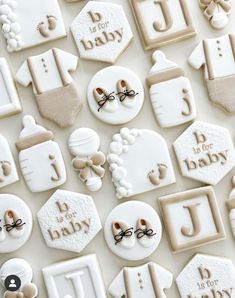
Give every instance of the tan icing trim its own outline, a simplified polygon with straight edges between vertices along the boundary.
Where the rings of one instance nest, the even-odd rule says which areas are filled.
[[[51,140],[54,138],[54,134],[50,131],[46,131],[46,132],[38,134],[40,135],[31,136],[33,137],[23,138],[23,139],[19,141],[15,144],[18,151],[20,151],[31,147],[41,143],[44,142]]]
[[[56,175],[57,176],[51,176],[51,180],[55,182],[61,180],[61,175],[60,168],[57,163],[55,156],[50,154],[49,157],[49,158],[51,161],[51,165],[54,170],[54,171]]]
[[[231,34],[229,34],[229,38],[230,42],[233,55],[234,61],[235,59],[235,36]]]
[[[155,0],[154,2],[156,5],[159,4],[161,8],[162,12],[165,22],[165,27],[158,21],[154,21],[153,26],[156,31],[163,32],[167,31],[171,28],[173,24],[173,20],[171,15],[170,10],[166,1],[164,0]]]
[[[230,198],[232,199],[228,199],[226,202],[226,205],[229,211],[233,209],[235,209],[235,198]]]
[[[157,73],[151,74],[147,77],[146,82],[149,87],[155,84],[166,81],[177,78],[181,76],[184,76],[184,72],[180,67],[176,67],[172,69],[166,70]]]
[[[154,264],[153,263],[149,263],[148,266],[149,271],[154,291],[156,297],[160,298],[164,298],[165,296],[166,295],[162,295],[162,291],[160,287],[159,286],[157,278],[157,275]]]
[[[194,237],[199,234],[201,230],[201,226],[200,221],[198,215],[198,207],[201,204],[197,203],[196,204],[183,206],[183,208],[187,209],[189,213],[192,223],[192,230],[191,232],[191,227],[186,226],[182,226],[181,231],[182,234],[187,237]]]
[[[209,51],[208,42],[207,40],[203,40],[203,46],[205,58],[205,62],[207,67],[208,75],[209,80],[214,80],[215,76],[214,75],[213,68],[210,55]]]
[[[39,86],[39,84],[34,68],[33,64],[32,59],[30,56],[27,60],[27,63],[28,67],[32,80],[33,83],[37,94],[42,94],[42,92]]]
[[[57,50],[56,48],[52,48],[52,52],[54,57],[57,68],[62,82],[63,86],[68,86],[70,84],[67,80],[67,79],[64,73],[61,65],[60,60],[58,56]]]
[[[126,268],[123,269],[124,285],[125,283],[126,297],[129,298],[134,298],[136,297],[132,296],[131,291],[131,285],[129,276],[128,269]]]
[[[191,102],[189,92],[188,94],[188,90],[184,89],[183,88],[183,93],[185,94],[183,98],[183,99],[186,104],[188,108],[188,109],[187,113],[186,111],[183,111],[181,112],[183,116],[189,116],[191,115],[193,111]]]

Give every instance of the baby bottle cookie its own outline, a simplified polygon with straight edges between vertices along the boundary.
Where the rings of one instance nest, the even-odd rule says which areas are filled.
[[[22,259],[14,258],[7,261],[1,266],[0,271],[0,280],[3,286],[6,290],[4,294],[3,298],[34,298],[38,296],[38,289],[36,285],[32,283],[33,275],[32,269],[29,263]]]
[[[15,144],[19,152],[19,159],[21,170],[28,188],[33,192],[40,192],[60,186],[66,181],[66,171],[63,158],[58,144],[53,140],[54,136],[52,132],[47,130],[43,127],[35,123],[35,119],[31,116],[28,115],[23,117],[23,129],[20,134],[19,141]]]
[[[160,51],[155,51],[153,54],[153,58],[154,64],[147,78],[147,84],[150,89],[150,97],[154,113],[160,126],[163,127],[170,127],[179,125],[195,119],[196,115],[196,108],[192,88],[189,79],[185,77],[182,69],[176,64],[166,58],[164,53]]]
[[[105,169],[103,168],[106,158],[104,154],[100,151],[98,151],[100,146],[100,139],[97,133],[93,130],[89,128],[79,128],[72,133],[69,138],[68,142],[68,146],[71,153],[75,157],[72,162],[73,169],[78,172],[80,180],[85,183],[89,191],[98,191],[102,186],[102,179],[105,173]]]

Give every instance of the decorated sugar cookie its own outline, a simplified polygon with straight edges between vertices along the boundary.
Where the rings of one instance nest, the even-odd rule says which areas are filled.
[[[151,255],[157,248],[161,240],[162,234],[162,227],[160,219],[156,211],[149,205],[145,203],[137,201],[129,201],[119,205],[112,210],[105,222],[104,234],[106,242],[111,251],[118,256],[124,259],[134,261],[143,259]]]
[[[16,146],[19,152],[19,161],[22,173],[29,189],[33,192],[40,192],[60,186],[66,181],[66,171],[63,158],[58,144],[53,140],[54,136],[52,132],[37,124],[32,116],[26,115],[23,119],[23,129],[20,134],[18,143],[17,141]]]
[[[171,248],[173,252],[179,252],[201,246],[213,242],[225,239],[225,233],[220,213],[218,207],[213,187],[209,186],[207,187],[203,187],[169,195],[159,198],[160,205],[165,226]]]
[[[42,269],[43,275],[47,290],[48,298],[55,298],[59,297],[68,298],[78,297],[91,298],[105,298],[107,297],[98,262],[96,255],[92,254],[58,263],[49,266]]]
[[[215,185],[221,181],[235,165],[235,152],[233,143],[229,132],[226,128],[204,122],[196,121],[181,134],[173,144],[173,145],[181,172],[183,176],[208,184]]]
[[[212,102],[225,111],[229,113],[235,113],[235,34],[228,34],[216,38],[206,39],[200,42],[189,57],[188,61],[191,66],[197,70],[201,69],[203,70],[209,98]]]
[[[31,212],[29,208],[23,200],[18,197],[14,195],[6,194],[0,194],[0,253],[9,253],[15,251],[25,244],[29,238],[31,234],[33,222]]]
[[[85,59],[96,60],[110,63],[114,63],[117,59],[128,46],[132,39],[133,35],[128,21],[124,11],[121,5],[99,1],[89,1],[81,11],[72,23],[70,27],[81,58]]]
[[[76,172],[77,170],[80,180],[84,182],[90,191],[95,191],[99,190],[102,186],[102,179],[105,173],[105,169],[103,168],[106,158],[103,152],[99,151],[100,143],[100,139],[97,133],[93,130],[89,128],[79,128],[72,133],[69,138],[68,142],[68,146],[71,153],[75,157],[72,162],[72,166]]]
[[[12,52],[31,47],[50,41],[66,36],[66,32],[63,21],[62,15],[57,0],[49,0],[51,1],[43,0],[23,0],[19,1],[11,0],[2,0],[0,3],[0,19],[2,32],[6,40],[7,46],[7,51]]]
[[[179,125],[195,119],[196,115],[196,108],[194,100],[194,97],[190,81],[185,77],[182,69],[176,64],[166,58],[164,53],[160,51],[155,51],[153,54],[153,58],[154,64],[147,78],[147,83],[150,89],[150,97],[154,113],[160,126],[163,127],[170,127]]]
[[[91,112],[100,120],[109,124],[118,125],[126,123],[130,121],[138,115],[144,103],[144,91],[142,83],[135,73],[125,67],[117,66],[110,66],[98,71],[90,81],[87,91],[87,99]]]
[[[24,259],[14,258],[7,261],[1,266],[0,271],[0,280],[3,286],[6,290],[4,294],[3,298],[16,298],[20,297],[25,298],[34,298],[38,296],[38,289],[36,285],[32,283],[33,275],[32,269],[28,262],[27,263]]]
[[[124,267],[121,271],[113,281],[108,290],[113,298],[120,298],[124,297],[131,298],[140,298],[144,297],[153,298],[166,298],[165,290],[171,287],[173,281],[173,277],[172,273],[167,270],[159,265],[153,262],[149,262],[141,266],[133,267]]]
[[[82,251],[97,234],[102,228],[100,221],[99,216],[92,198],[89,196],[64,190],[57,190],[49,199],[37,214],[38,220],[42,233],[47,245],[50,247],[76,252],[78,253]]]
[[[231,260],[226,258],[208,255],[200,254],[196,254],[188,264],[184,268],[181,272],[176,279],[176,282],[180,293],[180,297],[185,298],[195,298],[193,297],[201,298],[206,297],[210,298],[214,297],[233,298],[235,297],[235,292],[234,288],[235,282],[235,269],[233,264]]]
[[[230,194],[229,197],[229,198],[226,202],[227,208],[229,212],[229,218],[232,231],[232,233],[235,239],[235,176],[233,176],[232,179],[233,189]]]
[[[60,127],[64,127],[71,126],[74,122],[79,111],[80,111],[82,104],[79,92],[77,86],[74,82],[69,72],[75,71],[77,67],[78,58],[72,54],[56,48],[53,48],[39,55],[30,57],[22,64],[16,75],[16,80],[25,87],[32,85],[33,91],[37,104],[41,116],[56,123]]]
[[[171,184],[175,182],[175,178],[172,164],[166,142],[157,132],[146,129],[134,129],[122,128],[119,133],[114,135],[111,142],[107,159],[110,165],[110,170],[112,174],[112,178],[116,191],[116,196],[119,198],[128,197],[146,192],[155,189]]]

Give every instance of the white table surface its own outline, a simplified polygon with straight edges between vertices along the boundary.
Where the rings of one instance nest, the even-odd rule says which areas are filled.
[[[21,130],[21,119],[24,114],[31,114],[36,117],[37,122],[52,130],[55,134],[55,139],[61,147],[67,168],[68,174],[68,180],[61,188],[77,192],[88,193],[85,187],[79,180],[71,167],[71,156],[67,148],[67,138],[73,130],[83,126],[95,129],[101,137],[101,149],[106,153],[112,135],[119,131],[120,127],[110,126],[99,121],[90,113],[86,100],[86,88],[92,76],[99,70],[108,65],[103,63],[80,60],[79,67],[73,76],[82,93],[84,105],[73,127],[66,129],[60,129],[51,122],[41,118],[38,112],[31,88],[18,87],[23,106],[23,113],[0,120],[0,132],[7,137],[18,165],[18,157],[14,144]],[[162,240],[158,248],[152,256],[140,262],[130,262],[123,260],[112,254],[106,245],[102,231],[84,250],[81,255],[96,253],[99,259],[106,288],[123,266],[131,266],[138,265],[150,260],[156,262],[172,271],[175,278],[196,252],[230,257],[235,263],[235,246],[231,234],[225,202],[231,189],[231,177],[235,172],[234,168],[215,188],[216,193],[227,235],[227,240],[208,245],[176,255],[171,254],[164,230]],[[195,37],[164,47],[163,50],[168,57],[184,68],[186,75],[190,78],[194,91],[198,112],[198,120],[206,121],[227,127],[230,131],[234,140],[235,116],[227,115],[209,102],[203,80],[202,71],[196,71],[188,65],[187,58],[201,39],[218,36],[228,33],[235,32],[235,6],[231,15],[229,24],[224,30],[214,31],[202,14],[197,0],[187,0],[198,33]],[[26,201],[32,210],[35,222],[32,236],[25,246],[13,253],[0,255],[0,264],[10,258],[15,257],[25,258],[32,265],[34,273],[34,281],[39,287],[39,298],[46,298],[47,296],[41,272],[42,267],[64,260],[80,256],[78,254],[49,248],[45,244],[36,219],[36,214],[54,191],[36,194],[30,193],[25,184],[21,174],[20,181],[1,190],[0,192],[16,194]],[[146,97],[142,111],[134,120],[126,125],[131,128],[148,128],[158,131],[166,138],[172,158],[177,179],[177,184],[134,197],[134,198],[148,203],[159,211],[157,200],[159,196],[200,186],[201,183],[181,177],[172,149],[172,143],[184,130],[188,125],[167,129],[160,129],[156,122],[152,111],[146,86],[145,85]],[[23,61],[30,55],[37,55],[52,47],[57,47],[78,55],[72,36],[69,31],[69,25],[87,1],[83,1],[75,3],[69,3],[59,0],[68,33],[68,37],[33,48],[10,54],[5,50],[5,42],[1,34],[0,45],[0,56],[6,56],[14,75]],[[127,0],[113,0],[105,2],[119,3],[123,5],[134,34],[134,40],[115,64],[125,66],[133,70],[141,79],[143,84],[151,66],[151,51],[144,52],[139,37],[129,4]],[[103,224],[109,212],[120,202],[115,196],[110,174],[107,170],[102,191],[92,194]],[[166,297],[175,298],[180,297],[174,282]]]

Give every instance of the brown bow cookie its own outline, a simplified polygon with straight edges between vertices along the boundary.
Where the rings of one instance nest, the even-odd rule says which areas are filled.
[[[30,284],[27,284],[19,291],[10,292],[12,291],[6,291],[4,294],[4,298],[33,298],[37,297],[38,294],[38,290],[36,285],[32,283],[28,283]]]
[[[231,4],[227,1],[229,0],[200,0],[200,6],[204,9],[205,9],[204,13],[206,17],[210,20],[214,13],[216,8],[218,5],[228,14],[229,14],[232,8]]]

